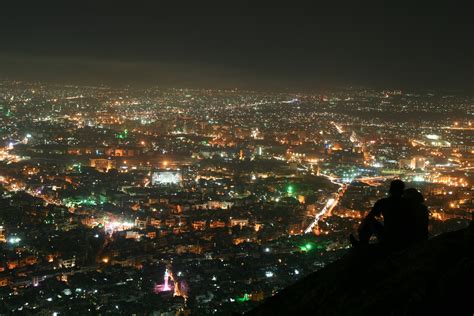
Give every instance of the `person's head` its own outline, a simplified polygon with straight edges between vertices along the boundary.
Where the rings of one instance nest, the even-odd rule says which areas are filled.
[[[410,188],[404,191],[404,197],[413,203],[422,203],[424,202],[424,198],[423,196],[417,189],[413,188]]]
[[[390,185],[389,192],[390,195],[393,196],[399,197],[403,195],[405,185],[403,181],[398,179],[397,180],[393,180]]]

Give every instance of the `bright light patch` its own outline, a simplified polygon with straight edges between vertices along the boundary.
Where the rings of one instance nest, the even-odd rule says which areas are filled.
[[[306,252],[307,252],[313,249],[314,247],[315,246],[311,243],[307,243],[299,247],[301,251]]]
[[[440,138],[440,136],[433,134],[432,134],[425,135],[426,138],[432,140],[439,140]]]
[[[288,194],[293,194],[294,192],[294,186],[290,185],[288,185],[287,188],[287,190],[286,190]]]
[[[160,184],[179,184],[181,181],[181,173],[178,171],[161,171],[157,172],[154,172],[152,176],[152,183],[153,185]]]
[[[12,244],[18,244],[21,240],[21,238],[17,237],[10,237],[8,240],[9,243]]]
[[[423,176],[417,175],[419,176],[415,176],[413,179],[413,181],[418,182],[424,182],[425,180]]]
[[[249,294],[245,293],[243,297],[240,297],[236,299],[239,302],[245,302],[250,300],[250,298]]]

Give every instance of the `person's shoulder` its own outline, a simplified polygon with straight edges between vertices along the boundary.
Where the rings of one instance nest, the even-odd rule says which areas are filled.
[[[391,198],[393,197],[385,197],[380,199],[375,203],[383,204],[386,203],[391,203],[393,199]]]
[[[428,207],[424,204],[420,204],[418,207],[421,212],[428,214],[429,212],[429,211]]]
[[[386,198],[382,198],[376,201],[374,205],[374,208],[381,207],[385,206],[384,205],[390,204],[393,202],[390,199],[390,197],[384,197]]]

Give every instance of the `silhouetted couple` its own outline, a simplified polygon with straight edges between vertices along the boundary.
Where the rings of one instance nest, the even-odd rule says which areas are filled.
[[[375,235],[380,243],[390,249],[401,249],[407,247],[412,244],[428,239],[428,223],[429,215],[427,207],[424,204],[424,199],[421,193],[413,188],[404,190],[404,182],[400,180],[395,180],[390,183],[389,196],[381,199],[376,202],[370,212],[364,219],[358,228],[359,240],[357,240],[351,233],[350,238],[352,245],[356,247],[363,246],[368,244],[371,236]],[[376,219],[381,216],[383,217],[383,224]]]

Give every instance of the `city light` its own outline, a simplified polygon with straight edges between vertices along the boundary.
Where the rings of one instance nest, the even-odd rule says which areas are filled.
[[[13,244],[11,245],[15,244],[18,244],[21,240],[21,238],[17,237],[12,237],[8,238],[8,243]]]
[[[301,246],[300,245],[300,250],[304,252],[307,252],[313,249],[314,247],[315,246],[311,243],[307,243],[305,244]]]
[[[294,193],[294,186],[292,185],[288,185],[287,188],[287,193],[291,195],[292,194]]]
[[[241,297],[236,298],[237,301],[240,302],[245,302],[250,300],[250,296],[246,293]]]
[[[265,276],[268,278],[270,278],[274,276],[274,273],[271,271],[267,271],[266,273],[265,271]]]
[[[0,244],[3,248],[0,268],[1,314],[115,314],[119,313],[220,314],[247,314],[261,304],[283,303],[276,313],[286,314],[283,306],[298,307],[300,294],[285,296],[292,301],[288,305],[280,296],[299,288],[291,286],[300,279],[322,276],[333,262],[348,255],[347,260],[359,260],[358,251],[370,253],[379,240],[372,230],[369,247],[359,247],[365,222],[374,220],[389,227],[385,207],[395,200],[403,207],[403,233],[418,249],[448,231],[467,229],[472,221],[473,175],[472,96],[456,89],[426,90],[408,86],[406,91],[355,85],[319,90],[252,86],[258,79],[245,82],[236,77],[237,89],[222,82],[216,89],[203,68],[201,82],[206,88],[189,88],[200,83],[189,83],[126,85],[127,76],[117,76],[115,85],[109,86],[98,77],[91,83],[78,74],[84,86],[69,80],[57,83],[0,78]],[[403,180],[406,191],[389,189],[394,179]],[[180,73],[196,74],[183,63]],[[368,269],[382,257],[361,265]],[[313,289],[319,296],[325,284],[320,284]],[[377,246],[392,255],[386,243]],[[132,47],[118,40],[117,47]],[[146,68],[138,62],[137,74]],[[166,69],[174,83],[176,75]],[[457,306],[466,300],[459,300],[449,306]],[[404,256],[408,248],[395,255]],[[311,314],[294,310],[293,314]],[[150,68],[146,72],[161,74]]]

